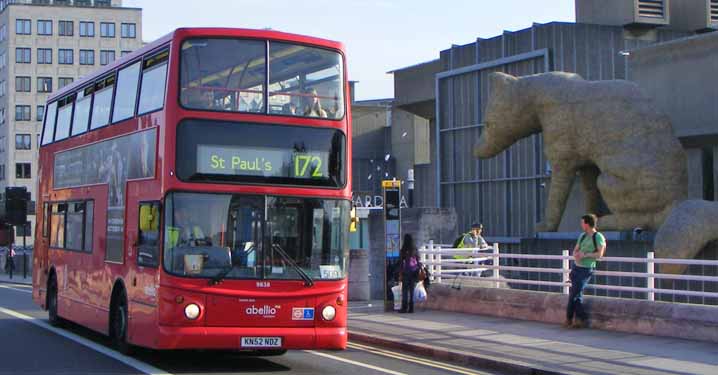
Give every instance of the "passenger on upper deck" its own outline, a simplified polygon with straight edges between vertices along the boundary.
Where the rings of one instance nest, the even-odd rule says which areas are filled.
[[[327,112],[322,108],[318,93],[316,89],[312,89],[310,90],[306,90],[305,95],[303,98],[304,102],[304,111],[303,115],[307,117],[316,117],[327,118],[328,116]]]

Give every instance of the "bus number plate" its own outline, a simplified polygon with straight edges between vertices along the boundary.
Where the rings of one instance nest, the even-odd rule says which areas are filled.
[[[282,346],[282,341],[281,337],[241,337],[241,347],[246,348],[274,348]]]

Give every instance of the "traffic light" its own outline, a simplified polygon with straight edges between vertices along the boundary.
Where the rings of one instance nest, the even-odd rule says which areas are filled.
[[[12,225],[24,225],[27,220],[27,206],[30,199],[30,195],[27,191],[27,187],[5,187],[5,221]]]

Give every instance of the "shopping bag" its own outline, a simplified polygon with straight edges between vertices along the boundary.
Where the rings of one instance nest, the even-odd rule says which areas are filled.
[[[400,310],[401,308],[402,292],[402,285],[400,282],[399,284],[391,288],[392,294],[393,294],[394,306],[394,310]]]
[[[418,282],[414,290],[414,301],[417,302],[425,302],[427,299],[427,293],[425,288],[423,282]]]

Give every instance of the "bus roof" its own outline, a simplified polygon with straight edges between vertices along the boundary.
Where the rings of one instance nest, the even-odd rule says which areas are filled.
[[[143,55],[167,44],[175,38],[220,36],[223,37],[230,37],[274,40],[304,44],[309,44],[343,51],[344,47],[342,43],[325,39],[296,34],[288,33],[272,30],[265,30],[234,28],[178,28],[166,35],[157,39],[101,68],[97,69],[50,95],[47,100],[49,102],[53,101],[79,89],[94,81],[98,78],[135,59]]]

